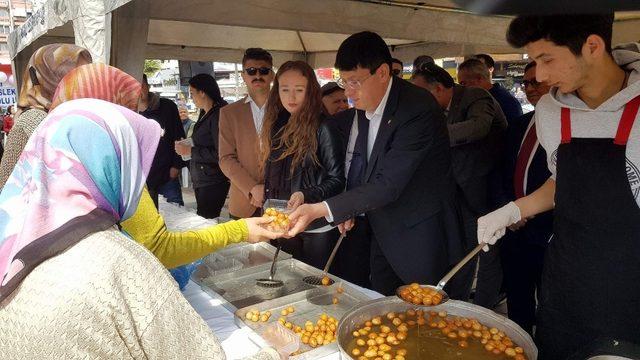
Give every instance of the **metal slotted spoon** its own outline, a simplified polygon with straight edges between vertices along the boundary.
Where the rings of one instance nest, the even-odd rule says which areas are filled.
[[[345,233],[340,235],[324,268],[322,277],[318,276],[308,276],[303,278],[303,281],[308,284],[316,286],[322,285],[322,279],[326,277],[330,280],[327,286],[332,285],[335,281],[327,276],[328,270],[330,267],[336,254],[339,247],[342,241],[346,235],[346,231]]]
[[[425,288],[429,288],[434,290],[438,292],[442,297],[442,301],[437,305],[440,305],[446,302],[450,299],[447,293],[443,289],[447,283],[463,266],[477,255],[487,244],[481,243],[468,254],[453,268],[440,280],[437,286],[427,285],[420,285],[420,287]],[[411,285],[405,285],[398,288],[396,292],[397,297],[410,304],[415,305],[417,304],[410,303],[401,296],[401,292]],[[416,305],[418,306],[433,306],[435,305]]]
[[[281,249],[282,245],[280,241],[278,241],[278,246],[276,251],[271,265],[269,278],[262,278],[256,280],[256,285],[267,288],[274,288],[281,287],[284,285],[283,281],[275,279],[274,278],[276,271],[276,264],[278,255]]]

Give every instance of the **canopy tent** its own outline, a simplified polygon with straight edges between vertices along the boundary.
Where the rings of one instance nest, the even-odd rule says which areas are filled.
[[[290,59],[305,59],[315,68],[332,66],[337,48],[348,35],[363,30],[372,30],[382,35],[390,46],[394,55],[404,61],[410,61],[417,55],[428,54],[434,57],[458,56],[480,52],[497,53],[516,53],[505,41],[505,34],[510,18],[505,16],[489,16],[470,13],[449,0],[407,0],[403,1],[369,0],[237,0],[233,1],[219,0],[50,0],[22,26],[9,35],[9,50],[18,69],[38,46],[54,42],[74,42],[89,49],[96,60],[113,64],[139,77],[142,70],[142,60],[146,58],[234,62],[241,58],[243,50],[249,47],[262,47],[271,51],[277,64]],[[640,37],[640,13],[623,13],[615,23],[614,43],[637,41]]]

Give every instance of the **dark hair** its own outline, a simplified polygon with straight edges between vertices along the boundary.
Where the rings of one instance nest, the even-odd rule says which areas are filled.
[[[428,55],[421,55],[417,57],[416,57],[413,62],[413,71],[415,72],[419,70],[423,64],[430,63],[435,63],[434,58]]]
[[[495,61],[490,55],[486,54],[475,54],[474,57],[483,61],[485,65],[489,68],[491,68],[495,67]]]
[[[143,73],[142,81],[142,85],[149,85],[147,75]]]
[[[411,78],[421,77],[429,84],[439,83],[446,88],[452,88],[454,85],[454,81],[452,77],[446,70],[439,66],[433,63],[425,63]]]
[[[607,52],[611,53],[612,31],[614,16],[612,12],[608,14],[576,15],[523,16],[519,16],[514,19],[509,26],[507,33],[507,41],[513,46],[517,48],[522,48],[528,44],[542,39],[550,41],[559,46],[566,46],[575,56],[581,56],[582,48],[590,34],[599,36],[604,40]]]
[[[242,59],[242,65],[245,65],[246,61],[251,60],[256,60],[268,62],[273,67],[273,59],[271,54],[267,51],[261,48],[249,48],[245,50],[244,55]]]
[[[223,106],[228,103],[222,98],[219,87],[214,77],[208,74],[199,74],[192,77],[189,81],[189,86],[194,88],[205,93],[208,97],[214,101],[214,105],[219,106]],[[205,114],[201,110],[199,118],[200,118]]]
[[[328,96],[338,91],[343,91],[344,93],[344,89],[340,88],[339,86],[335,86],[325,90],[321,91],[321,96],[323,97]]]
[[[525,74],[529,69],[530,69],[536,66],[537,65],[535,61],[530,61],[532,62],[527,63],[524,69]]]
[[[305,61],[286,61],[278,70],[266,104],[264,123],[260,137],[260,166],[265,166],[273,149],[283,149],[278,161],[291,156],[291,174],[302,164],[306,156],[310,156],[314,164],[320,164],[317,154],[318,142],[317,133],[321,120],[322,109],[321,90],[314,71]],[[288,71],[297,71],[307,79],[307,84],[305,96],[299,111],[292,115],[287,124],[274,136],[273,129],[280,114],[286,110],[283,105],[279,93],[280,77]]]
[[[392,57],[386,43],[378,34],[368,31],[364,31],[350,36],[340,45],[336,57],[335,66],[338,70],[347,71],[355,70],[358,67],[368,69],[372,75],[383,64],[387,64],[391,70]]]
[[[488,81],[490,78],[490,73],[487,65],[480,60],[476,58],[471,58],[466,60],[458,66],[458,71],[465,70],[469,71],[478,77],[487,79]]]
[[[403,62],[400,60],[396,58],[392,58],[392,63],[396,63],[402,65],[403,65]]]

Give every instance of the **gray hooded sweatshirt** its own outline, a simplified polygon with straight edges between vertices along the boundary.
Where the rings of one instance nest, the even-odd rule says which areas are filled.
[[[573,138],[614,138],[625,106],[628,102],[640,94],[640,43],[631,43],[616,47],[613,51],[613,56],[618,65],[630,73],[627,87],[607,100],[595,109],[590,109],[575,93],[561,94],[556,88],[552,88],[549,94],[542,97],[536,107],[535,120],[538,139],[548,155],[548,165],[554,180],[556,175],[557,150],[561,140],[561,107],[567,107],[571,109],[571,129]],[[640,205],[640,199],[638,195],[640,191],[640,119],[637,119],[632,129],[626,150],[627,166],[627,174],[631,190],[638,204]]]

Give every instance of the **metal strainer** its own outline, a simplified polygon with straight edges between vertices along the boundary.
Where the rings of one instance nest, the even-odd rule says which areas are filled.
[[[427,285],[419,285],[423,288],[429,288],[434,290],[439,293],[442,297],[442,301],[438,305],[442,304],[446,302],[450,299],[448,294],[443,290],[444,287],[447,283],[463,266],[477,255],[483,248],[486,244],[484,243],[480,243],[455,266],[440,280],[437,286]],[[402,291],[411,285],[403,285],[396,290],[396,296],[406,302],[411,303],[404,299],[401,295]],[[433,306],[431,305],[424,305],[427,306]]]
[[[269,278],[263,278],[255,280],[258,286],[269,288],[276,288],[281,287],[285,284],[280,280],[274,279],[275,274],[276,270],[276,264],[278,255],[282,246],[280,241],[278,241],[278,246],[274,256],[270,270]]]
[[[336,254],[339,247],[342,241],[346,235],[346,231],[345,233],[340,235],[324,268],[322,277],[318,276],[308,276],[303,278],[303,281],[311,285],[317,286],[322,285],[322,279],[327,277],[328,270],[330,267]],[[329,282],[326,286],[332,285],[335,281],[329,277]]]

